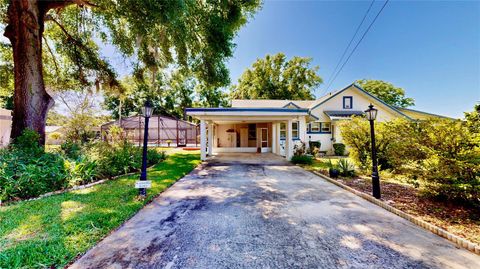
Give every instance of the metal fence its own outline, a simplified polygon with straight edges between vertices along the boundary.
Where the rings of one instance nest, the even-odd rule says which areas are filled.
[[[199,140],[199,128],[196,124],[172,117],[159,115],[152,115],[149,120],[148,137],[148,143],[158,146],[175,146],[179,147],[194,146],[198,146]],[[112,140],[121,138],[125,138],[133,143],[138,143],[140,146],[143,142],[144,132],[144,117],[140,116],[132,116],[107,123],[101,126],[101,132],[103,140]],[[112,133],[111,126],[117,126],[121,127],[123,131],[118,137]]]

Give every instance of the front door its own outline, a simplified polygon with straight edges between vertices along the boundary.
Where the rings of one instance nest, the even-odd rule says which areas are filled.
[[[268,129],[266,128],[261,128],[261,147],[263,148],[267,148],[268,146]]]

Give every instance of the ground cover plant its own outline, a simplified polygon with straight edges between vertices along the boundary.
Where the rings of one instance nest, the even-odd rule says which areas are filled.
[[[193,169],[196,165],[200,163],[198,151],[190,151],[171,154],[166,160],[148,169],[148,179],[152,181],[152,188],[148,190],[148,196],[146,200],[137,199],[138,190],[134,188],[134,184],[139,174],[126,176],[85,189],[69,192],[32,201],[24,201],[0,207],[0,268],[61,268],[96,244],[102,238],[132,216],[154,197]]]
[[[23,135],[17,138],[9,148],[0,150],[0,201],[17,201],[22,199],[33,198],[45,193],[91,182],[139,170],[141,166],[142,149],[124,141],[113,143],[98,141],[80,144],[74,141],[68,141],[58,148],[47,151],[37,143],[39,135],[34,131],[26,130]],[[148,165],[156,164],[165,158],[165,153],[149,148],[147,156]]]

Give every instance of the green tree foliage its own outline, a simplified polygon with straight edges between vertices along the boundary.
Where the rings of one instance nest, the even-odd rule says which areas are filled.
[[[44,127],[47,113],[53,102],[46,90],[75,90],[95,87],[122,96],[122,90],[114,68],[100,54],[100,44],[111,44],[130,62],[134,65],[137,74],[146,74],[139,77],[139,82],[148,78],[154,79],[161,70],[173,65],[181,66],[187,69],[199,80],[210,86],[219,87],[229,84],[229,73],[223,61],[232,55],[234,46],[233,39],[236,33],[261,4],[258,0],[240,1],[184,1],[180,0],[162,1],[153,0],[135,1],[93,0],[61,1],[14,1],[0,0],[0,8],[5,35],[11,42],[10,48],[13,52],[11,59],[20,70],[29,70],[26,74],[13,70],[13,76],[17,77],[15,87],[14,114],[12,136],[17,137],[25,127],[33,129],[41,134],[40,143],[44,138]],[[20,23],[21,18],[20,14],[27,14],[33,18],[30,24]]]
[[[310,66],[312,59],[296,56],[287,61],[286,57],[282,52],[274,55],[268,55],[263,59],[259,59],[253,64],[251,68],[246,70],[238,80],[238,84],[232,86],[230,96],[234,99],[276,99],[283,100],[287,99],[292,100],[312,100],[315,98],[314,93],[315,89],[323,82],[317,73],[319,66],[312,67]]]
[[[87,142],[96,137],[96,130],[102,123],[106,122],[110,119],[105,116],[101,116],[100,106],[98,103],[98,97],[92,92],[69,91],[67,92],[57,92],[55,95],[55,99],[59,101],[58,105],[62,104],[68,116],[65,116],[54,111],[53,112],[51,120],[54,120],[56,116],[59,124],[64,127],[65,138],[69,141],[82,142],[82,143]]]
[[[478,135],[480,135],[480,104],[476,104],[473,111],[471,112],[466,112],[465,114],[465,118],[467,125],[472,133],[474,133]]]
[[[390,122],[378,123],[376,129],[376,138],[379,143],[378,147],[379,161],[382,169],[391,168],[393,173],[405,176],[411,182],[419,185],[426,194],[454,201],[461,201],[476,206],[480,206],[480,141],[477,135],[471,132],[467,122],[447,119],[431,119],[417,122],[404,119],[398,119]],[[364,167],[368,166],[370,162],[369,158],[370,154],[369,134],[366,121],[356,117],[351,123],[346,123],[341,126],[342,139],[350,148],[351,155],[355,161]]]
[[[182,69],[172,71],[168,74],[160,73],[156,75],[155,81],[144,80],[138,81],[136,77],[127,77],[122,80],[123,88],[131,87],[126,94],[119,97],[116,93],[107,94],[104,103],[106,109],[112,112],[112,116],[117,120],[119,117],[120,98],[122,98],[122,116],[126,117],[140,112],[147,97],[151,100],[154,107],[154,113],[158,114],[174,116],[180,118],[186,119],[185,108],[190,107],[215,107],[227,105],[227,96],[220,88],[200,82],[190,73]]]
[[[362,80],[357,80],[356,83],[368,92],[374,95],[388,104],[394,106],[405,108],[405,107],[414,106],[414,98],[405,97],[405,93],[404,89],[397,87],[390,83],[380,80],[368,80],[364,79]]]

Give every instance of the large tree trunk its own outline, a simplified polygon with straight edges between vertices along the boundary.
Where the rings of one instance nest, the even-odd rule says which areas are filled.
[[[42,38],[44,27],[44,18],[46,10],[40,6],[37,0],[11,0],[8,10],[8,25],[5,31],[5,35],[11,42],[13,48],[14,70],[15,85],[14,96],[13,124],[12,127],[11,138],[16,138],[27,128],[35,131],[39,133],[41,137],[39,143],[43,145],[45,142],[45,127],[48,110],[53,106],[53,100],[48,94],[45,89],[43,76],[42,57]]]

